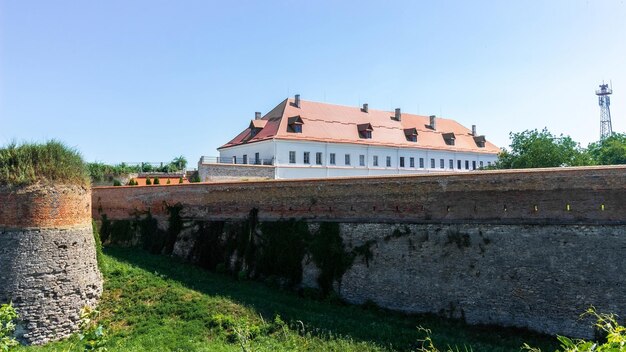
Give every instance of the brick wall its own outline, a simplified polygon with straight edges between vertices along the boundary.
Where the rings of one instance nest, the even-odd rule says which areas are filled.
[[[31,186],[10,188],[5,186],[0,186],[0,227],[43,227],[66,226],[89,223],[91,218],[91,193],[89,189],[80,186],[68,185],[56,185],[52,187],[40,184],[30,185]]]
[[[539,224],[548,223],[626,223],[626,167],[584,167],[518,171],[490,171],[461,174],[440,174],[332,179],[324,180],[278,180],[258,182],[178,185],[167,187],[119,187],[93,188],[93,214],[104,213],[111,219],[123,219],[136,212],[150,210],[154,216],[165,215],[165,203],[172,205],[178,203],[184,204],[183,217],[207,220],[244,219],[252,208],[259,208],[259,220],[291,218],[356,222],[360,221],[438,223],[466,223],[470,222]]]

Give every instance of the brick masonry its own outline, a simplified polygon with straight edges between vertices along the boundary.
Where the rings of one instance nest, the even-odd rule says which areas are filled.
[[[341,237],[349,248],[371,241],[371,261],[356,260],[337,285],[338,293],[349,302],[360,303],[370,300],[383,307],[408,312],[431,312],[464,319],[470,323],[493,324],[524,327],[543,332],[592,338],[593,333],[588,321],[578,320],[579,314],[593,304],[600,310],[626,316],[626,301],[621,294],[626,283],[621,274],[626,269],[622,251],[626,244],[626,167],[587,167],[518,171],[478,172],[465,174],[422,175],[322,180],[302,180],[186,185],[166,187],[131,187],[95,188],[93,194],[93,215],[98,220],[103,213],[110,219],[131,219],[137,214],[148,210],[164,225],[167,219],[166,206],[180,203],[183,207],[181,214],[186,221],[240,221],[245,219],[252,208],[257,208],[260,222],[294,218],[307,220],[313,228],[320,222],[331,221],[341,223]],[[315,285],[319,270],[310,263],[303,268],[303,285]],[[183,256],[190,244],[177,243],[175,254]]]
[[[82,187],[59,185],[34,185],[20,188],[0,188],[0,266],[0,303],[13,302],[20,316],[17,325],[16,335],[23,342],[29,344],[41,344],[68,336],[77,330],[80,309],[84,306],[94,307],[102,292],[102,278],[97,266],[90,212],[91,206],[91,191]]]

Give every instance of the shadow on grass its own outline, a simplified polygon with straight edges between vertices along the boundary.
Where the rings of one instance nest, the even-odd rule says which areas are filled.
[[[441,318],[436,316],[423,314],[415,315],[406,315],[372,307],[352,306],[300,297],[294,292],[276,289],[259,282],[239,281],[229,276],[209,272],[189,264],[164,256],[152,255],[138,249],[110,247],[105,249],[106,254],[120,261],[128,263],[152,273],[156,273],[206,295],[224,297],[251,308],[268,321],[278,314],[286,321],[302,321],[307,331],[323,334],[332,332],[333,335],[349,336],[356,341],[368,341],[393,350],[407,350],[414,349],[419,345],[418,340],[425,335],[417,331],[418,326],[432,330],[432,338],[439,347],[458,346],[462,351],[466,345],[476,351],[519,351],[524,341],[545,351],[555,350],[557,346],[554,337],[533,333],[526,330],[488,326],[470,326],[460,321]]]

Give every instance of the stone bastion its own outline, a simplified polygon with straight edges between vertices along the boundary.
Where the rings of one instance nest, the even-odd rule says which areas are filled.
[[[73,185],[52,185],[35,184],[21,187],[0,186],[0,304],[12,301],[19,314],[15,336],[24,344],[41,344],[66,337],[76,331],[80,318],[80,310],[85,306],[95,307],[102,292],[102,277],[98,268],[91,219],[91,191],[88,187]]]

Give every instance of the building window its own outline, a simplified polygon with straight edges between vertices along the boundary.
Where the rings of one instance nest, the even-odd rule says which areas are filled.
[[[454,169],[454,161],[453,159],[449,159],[449,169],[452,170]]]
[[[462,162],[463,161],[459,160],[457,162],[457,169],[460,169],[458,170],[462,169]]]
[[[409,163],[411,168],[414,168],[415,166],[415,161],[414,157],[410,157],[409,162],[411,163]]]
[[[484,167],[483,161],[479,161],[479,167],[482,168]]]
[[[475,170],[476,168],[476,161],[472,161],[472,170]]]
[[[469,162],[467,159],[465,162],[465,169],[468,170],[469,168]]]
[[[291,164],[295,164],[296,162],[296,152],[294,151],[289,151],[289,163]]]
[[[392,157],[388,156],[386,158],[386,165],[387,167],[391,167],[391,158]]]
[[[257,151],[257,153],[255,153],[255,161],[254,163],[258,165],[259,163],[260,165],[260,155]]]
[[[445,167],[445,163],[444,159],[440,159],[440,169],[444,169]]]
[[[424,158],[419,158],[419,167],[423,169],[424,167]]]
[[[361,166],[365,166],[365,155],[359,155],[359,165]]]
[[[446,144],[449,145],[455,145],[455,138],[456,140],[454,133],[443,133],[442,136],[443,137]]]
[[[248,164],[247,156],[245,153],[243,156],[243,164]]]
[[[233,164],[237,164],[237,157],[235,156],[232,157],[232,162]]]
[[[316,165],[322,165],[322,154],[321,152],[317,152],[316,155]]]
[[[405,159],[404,157],[400,157],[400,167],[405,167]]]
[[[490,166],[492,165],[491,161],[488,161],[487,165]]]
[[[310,152],[304,152],[303,156],[303,160],[304,164],[310,164]]]
[[[435,168],[435,160],[436,159],[432,158],[430,160],[430,168],[433,169]]]
[[[373,129],[371,125],[372,124],[366,123],[365,124],[361,124],[357,125],[358,133],[359,133],[359,137],[365,139],[371,139],[372,137],[372,133]]]
[[[294,116],[288,118],[288,126],[287,128],[288,132],[295,133],[302,133],[302,128],[303,122],[300,116]]]
[[[378,164],[378,157],[379,156],[375,155],[373,157],[373,166],[376,166],[377,168]]]
[[[351,164],[350,159],[350,154],[345,154],[345,165],[349,165]]]
[[[335,153],[330,153],[330,161],[329,161],[331,165],[335,165],[336,163],[335,157]]]
[[[417,132],[416,128],[411,128],[407,129],[404,129],[405,136],[407,141],[412,142],[417,142]]]

